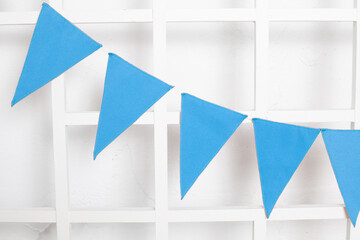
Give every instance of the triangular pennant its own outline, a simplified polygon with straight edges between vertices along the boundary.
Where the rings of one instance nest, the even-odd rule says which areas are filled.
[[[109,52],[109,57],[108,62],[102,102],[96,139],[94,154],[94,158],[118,136],[130,126],[145,112],[173,87],[139,69],[118,56]]]
[[[247,116],[239,113],[214,104],[205,101],[188,94],[182,94],[181,115],[180,146],[180,171],[181,193],[183,199],[184,197],[193,184],[226,142],[232,135],[238,127]]]
[[[253,119],[254,128],[259,171],[264,205],[267,216],[269,217],[274,206],[287,184],[298,167],[320,132],[320,130],[316,129],[269,121],[261,119]]]
[[[94,41],[83,32],[63,17],[47,4],[43,3],[41,11],[37,21],[23,69],[18,83],[14,97],[12,101],[12,106],[30,94],[54,79],[86,57],[87,57],[102,46]]]
[[[324,129],[322,132],[323,137],[326,147],[338,184],[340,190],[348,213],[353,225],[354,225],[355,227],[360,208],[360,190],[359,186],[360,180],[360,130],[332,130]]]

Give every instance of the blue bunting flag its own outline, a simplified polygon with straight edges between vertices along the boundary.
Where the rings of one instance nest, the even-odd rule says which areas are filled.
[[[11,104],[12,106],[30,94],[46,84],[60,75],[83,59],[91,54],[102,46],[90,38],[83,32],[63,17],[47,4],[43,3],[41,11],[37,21],[23,69]]]
[[[173,87],[139,69],[113,53],[109,54],[103,97],[99,119],[94,154],[94,158],[118,136],[134,123],[135,121]]]
[[[214,104],[205,101],[188,94],[183,93],[182,96],[181,112],[180,149],[180,172],[181,194],[183,199],[184,197],[193,184],[210,162],[247,116],[239,113]]]
[[[329,157],[331,161],[332,165],[345,205],[353,226],[355,227],[360,208],[360,189],[359,185],[360,181],[360,130],[335,130],[323,129],[322,132],[323,137]]]
[[[272,210],[281,194],[294,173],[298,167],[320,132],[320,130],[306,127],[296,126],[288,124],[280,123],[259,119],[253,119],[257,154],[264,206],[268,217],[270,216]]]

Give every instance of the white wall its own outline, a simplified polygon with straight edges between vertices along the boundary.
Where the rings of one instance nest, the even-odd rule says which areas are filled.
[[[0,174],[0,208],[31,207],[54,207],[54,180],[52,151],[51,100],[49,85],[44,87],[11,109],[10,104],[24,61],[34,26],[0,26]],[[349,109],[351,104],[352,23],[270,23],[269,105],[273,109]],[[235,110],[251,110],[254,106],[254,27],[252,23],[172,23],[168,25],[168,68],[166,81],[179,87],[170,97],[169,111],[177,111],[181,108],[179,91],[185,91]],[[128,207],[154,206],[154,179],[153,130],[151,126],[133,126],[108,147],[96,161],[91,160],[97,127],[73,127],[67,129],[71,208],[110,209]],[[184,201],[180,201],[179,172],[179,125],[169,126],[169,207],[187,207],[256,206],[261,205],[261,191],[256,159],[253,131],[251,124],[243,124],[231,138],[190,191]],[[322,140],[318,138],[279,200],[277,206],[297,204],[341,204],[342,200]],[[152,24],[100,24],[96,25],[79,25],[84,31],[111,51],[116,53],[148,72],[152,72]],[[65,73],[66,84],[67,112],[100,110],[107,57],[105,50],[100,50]],[[270,223],[268,229],[268,239],[293,239],[297,240],[320,239],[332,240],[345,239],[345,220],[299,221]],[[250,223],[198,223],[194,224],[170,224],[170,239],[249,239],[251,231]],[[74,240],[109,239],[154,239],[154,224],[76,224],[71,227]],[[56,226],[45,224],[0,224],[0,239],[10,240],[17,239],[56,239]],[[90,11],[127,8],[151,8],[151,1],[135,0],[65,0],[65,10]],[[253,7],[253,1],[217,0],[169,0],[169,8],[184,8]],[[350,0],[296,0],[290,1],[270,0],[270,8],[353,7]],[[21,11],[40,10],[41,0],[22,1],[0,0],[0,11]],[[328,124],[309,124],[318,127],[348,128],[350,123]]]

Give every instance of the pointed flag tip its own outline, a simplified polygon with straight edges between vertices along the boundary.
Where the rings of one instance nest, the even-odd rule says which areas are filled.
[[[99,154],[101,151],[100,152],[98,148],[97,147],[96,143],[95,142],[95,147],[93,153],[93,160],[96,160],[96,158]]]
[[[22,100],[23,99],[19,99],[14,96],[11,102],[11,107],[12,107],[16,104]]]
[[[185,191],[181,190],[181,200],[183,200],[189,190],[189,189]]]
[[[349,217],[354,228],[356,227],[357,218],[359,213],[359,211],[356,215],[350,216],[349,214]]]
[[[93,160],[96,160],[96,158],[100,152],[94,151],[93,156]]]
[[[266,218],[268,219],[270,216],[273,209],[274,208],[268,209],[265,207],[264,206]]]

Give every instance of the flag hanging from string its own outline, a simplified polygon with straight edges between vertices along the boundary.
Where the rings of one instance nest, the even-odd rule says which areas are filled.
[[[337,130],[323,129],[322,132],[323,137],[330,160],[336,177],[341,194],[342,194],[345,205],[353,226],[355,227],[360,208],[360,190],[359,186],[360,180],[360,130]]]
[[[196,180],[227,141],[247,116],[220,106],[210,103],[188,94],[182,93],[181,114],[180,145],[180,172],[181,194],[183,199],[184,197]]]
[[[62,16],[47,4],[43,3],[41,11],[37,21],[30,45],[21,75],[11,104],[12,106],[30,94],[43,86],[60,75],[73,66],[100,48],[102,45],[96,42]]]
[[[287,184],[305,156],[320,132],[320,130],[316,129],[269,121],[255,118],[253,121],[258,162],[264,206],[268,217],[269,217],[277,201]]]
[[[143,114],[173,87],[139,69],[113,53],[109,55],[102,102],[97,132],[94,154],[94,159],[107,146],[116,138],[129,127]]]

